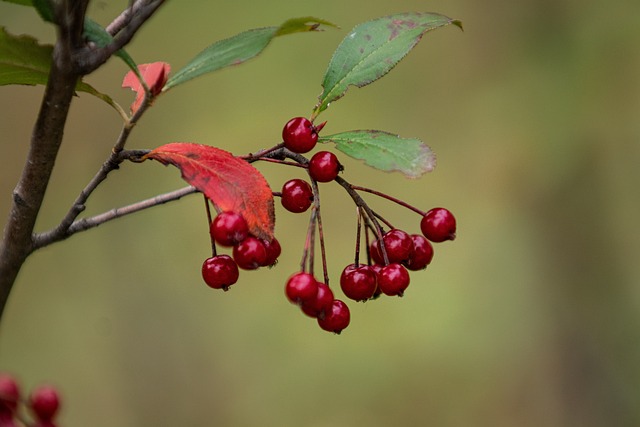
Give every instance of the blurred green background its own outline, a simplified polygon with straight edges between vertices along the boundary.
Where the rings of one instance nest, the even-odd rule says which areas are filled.
[[[455,0],[451,1],[276,1],[168,2],[127,49],[138,62],[169,61],[176,71],[207,44],[249,28],[281,24],[286,18],[312,15],[338,23],[342,29],[277,39],[256,61],[195,80],[161,98],[134,131],[129,148],[150,148],[176,140],[217,145],[240,155],[278,142],[282,125],[292,116],[309,114],[320,91],[320,82],[334,48],[356,23],[402,11],[435,11],[463,20],[465,33],[451,27],[431,33],[392,73],[368,88],[353,89],[324,113],[327,134],[361,128],[381,129],[425,140],[438,154],[437,170],[417,181],[375,171],[345,158],[345,179],[393,194],[420,207],[448,206],[458,218],[458,240],[437,245],[433,264],[424,272],[415,274],[405,297],[351,305],[352,324],[340,337],[324,332],[285,300],[282,285],[299,263],[307,219],[277,209],[276,231],[285,251],[275,269],[244,273],[229,293],[211,291],[201,282],[200,265],[210,250],[202,199],[195,196],[110,223],[35,253],[23,267],[0,327],[0,368],[18,375],[25,390],[46,381],[59,386],[64,398],[61,426],[165,426],[640,426],[640,229],[639,167],[640,149],[640,2]],[[101,101],[82,93],[73,105],[63,145],[37,229],[54,227],[106,156],[120,129],[120,118]],[[0,87],[0,218],[7,218],[11,190],[18,179],[43,87]],[[87,214],[94,214],[183,186],[177,171],[151,163],[124,165],[91,197]],[[356,218],[347,196],[333,185],[322,186],[330,274],[335,288],[340,270],[352,257]],[[54,28],[40,23],[31,9],[0,2],[0,22],[14,34],[29,33],[44,41],[53,41]],[[114,59],[87,80],[127,107],[134,96],[119,86],[127,69]],[[417,233],[419,217],[392,204],[369,198],[373,206],[400,227]],[[104,25],[127,3],[95,1],[89,14]],[[275,190],[301,171],[259,164]]]

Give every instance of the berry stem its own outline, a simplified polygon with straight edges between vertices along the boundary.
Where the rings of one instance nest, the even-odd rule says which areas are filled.
[[[238,157],[246,161],[251,162],[258,160],[261,160],[262,157],[272,154],[285,146],[283,142],[272,147],[265,149],[259,151],[255,153],[250,153],[244,156],[240,156]]]
[[[356,206],[357,220],[356,239],[355,258],[354,263],[355,267],[359,267],[359,257],[361,237],[362,219],[362,214],[360,206]]]
[[[321,253],[323,271],[324,283],[329,287],[329,280],[328,269],[327,265],[325,244],[324,237],[321,214],[320,205],[320,200],[319,189],[317,183],[314,179],[311,179],[311,183],[312,189],[314,193],[314,205],[312,209],[316,214],[317,219],[318,235],[319,236]]]
[[[211,227],[212,221],[212,216],[209,201],[209,199],[203,193],[203,195],[206,211],[208,222],[208,228]],[[213,237],[210,232],[210,237],[212,252],[212,257],[215,257],[217,255],[217,251],[214,237]]]
[[[387,194],[371,189],[364,187],[354,185],[350,185],[352,189],[359,191],[367,192],[386,199],[391,201],[397,204],[413,211],[423,216],[427,213],[401,200]]]

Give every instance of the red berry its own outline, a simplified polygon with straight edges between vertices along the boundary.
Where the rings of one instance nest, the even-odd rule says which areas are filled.
[[[408,260],[407,260],[402,264],[410,270],[415,271],[426,268],[430,263],[434,254],[432,245],[423,235],[413,234],[411,238],[413,242],[413,250]]]
[[[329,182],[335,179],[340,171],[343,169],[341,164],[340,164],[336,155],[327,151],[320,151],[312,156],[309,162],[308,169],[309,167],[309,173],[312,178],[319,182]]]
[[[317,282],[317,292],[314,299],[304,302],[301,306],[302,311],[309,316],[316,318],[325,315],[325,311],[330,308],[334,299],[333,293],[329,286],[321,282]]]
[[[387,232],[383,237],[383,242],[384,242],[388,258],[390,263],[400,263],[408,259],[413,249],[413,243],[409,234],[399,229],[394,229]]]
[[[233,212],[222,212],[212,221],[210,228],[210,233],[217,243],[223,246],[233,246],[239,243],[249,236],[248,226],[244,218],[240,214]]]
[[[288,181],[283,185],[281,197],[281,202],[284,208],[293,213],[300,213],[306,211],[311,206],[313,199],[313,193],[310,184],[301,179],[293,179]]]
[[[40,386],[31,393],[29,400],[29,405],[38,419],[41,421],[51,421],[59,409],[60,401],[58,393],[56,389],[50,386]]]
[[[8,374],[0,374],[0,414],[4,413],[8,413],[10,414],[16,411],[17,405],[20,398],[20,390],[17,382],[15,378]]]
[[[380,247],[380,242],[379,240],[375,240],[370,243],[369,248],[369,253],[371,258],[373,262],[377,264],[384,265],[384,260]]]
[[[393,263],[383,267],[378,274],[377,281],[378,279],[378,285],[380,289],[385,295],[394,296],[394,295],[401,296],[403,295],[404,291],[409,285],[410,279],[408,271],[401,264]]]
[[[239,275],[238,265],[236,263],[229,255],[218,255],[205,260],[202,266],[202,275],[205,282],[209,287],[216,289],[222,289],[227,290],[229,287],[237,282]]]
[[[325,316],[317,318],[319,326],[324,330],[338,334],[350,324],[350,312],[348,306],[340,300],[334,300],[329,310],[325,311]]]
[[[311,302],[316,298],[318,291],[318,284],[313,275],[305,272],[299,272],[292,275],[287,281],[285,288],[285,293],[290,302],[300,305]]]
[[[249,236],[237,245],[233,247],[233,258],[239,267],[246,270],[254,270],[265,264],[267,259],[267,250],[262,240],[253,236]]]
[[[456,236],[456,222],[455,218],[451,212],[444,208],[433,208],[426,213],[421,220],[420,226],[423,234],[426,238],[433,242],[442,242],[448,240],[454,240]]]
[[[284,146],[288,149],[296,153],[305,153],[311,151],[315,146],[317,142],[319,129],[314,126],[309,120],[303,117],[296,117],[287,122],[283,129],[282,135]]]
[[[262,239],[262,241],[266,249],[267,257],[263,265],[261,266],[269,267],[275,265],[276,262],[281,253],[281,246],[278,240],[274,237],[271,241]]]
[[[370,299],[374,294],[376,290],[376,275],[369,265],[361,265],[356,267],[352,264],[345,268],[341,276],[340,281],[341,288],[345,296],[356,301],[364,301]]]

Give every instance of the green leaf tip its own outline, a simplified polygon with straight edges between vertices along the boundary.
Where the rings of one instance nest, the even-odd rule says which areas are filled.
[[[423,13],[409,12],[383,17],[357,25],[343,40],[334,53],[332,57],[322,82],[323,91],[320,96],[312,114],[314,118],[328,107],[330,103],[341,98],[350,86],[363,87],[381,78],[397,65],[417,44],[426,32],[452,24],[461,28],[461,22],[437,13]]]
[[[328,21],[308,16],[310,17],[302,17],[289,19],[279,26],[274,36],[280,36],[299,32],[322,31],[321,25],[336,28],[340,28],[336,25]]]

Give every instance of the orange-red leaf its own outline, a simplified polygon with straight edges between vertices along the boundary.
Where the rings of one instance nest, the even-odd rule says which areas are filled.
[[[170,70],[170,64],[163,62],[156,62],[148,64],[142,64],[138,66],[138,69],[153,96],[158,96],[167,81]],[[133,71],[129,71],[124,77],[122,85],[123,88],[130,88],[136,92],[136,98],[131,107],[131,113],[134,114],[140,107],[144,98],[144,90],[137,75]]]
[[[275,220],[273,194],[264,176],[250,164],[226,151],[214,147],[191,143],[169,143],[155,149],[144,157],[157,160],[166,165],[170,164],[178,167],[181,171],[183,179],[203,193],[222,211],[232,211],[242,214],[247,222],[251,233],[255,236],[272,240]]]

